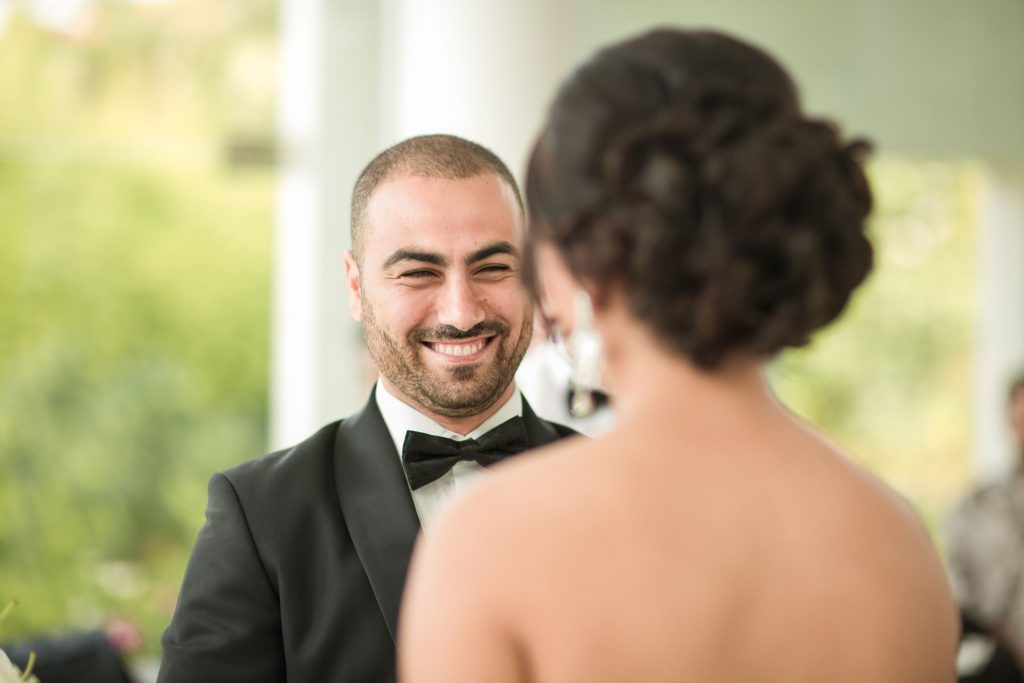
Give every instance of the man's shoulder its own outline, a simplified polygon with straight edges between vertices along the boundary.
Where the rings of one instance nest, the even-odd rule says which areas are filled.
[[[952,508],[945,522],[945,537],[952,551],[999,546],[1006,548],[1010,544],[1018,544],[1024,541],[1019,517],[1024,501],[1020,499],[1021,491],[1019,483],[1011,480],[993,482],[977,488],[959,500]]]
[[[209,507],[219,508],[225,505],[239,510],[256,542],[266,553],[268,548],[279,547],[283,539],[287,539],[295,526],[334,508],[338,499],[335,472],[335,457],[339,428],[346,421],[338,420],[325,426],[298,444],[246,461],[213,475],[209,485]]]
[[[953,515],[969,515],[994,511],[1000,511],[1010,505],[1014,498],[1019,496],[1023,490],[1017,482],[1011,479],[1006,479],[983,484],[961,498],[955,505],[953,509]]]
[[[541,419],[544,422],[554,429],[557,434],[559,439],[580,435],[581,434],[572,428],[557,422]]]
[[[284,486],[290,487],[295,486],[297,478],[321,476],[324,467],[329,465],[334,452],[339,427],[345,420],[338,420],[326,425],[303,441],[293,446],[268,453],[262,456],[243,462],[223,471],[219,474],[229,480],[236,489],[262,489]]]

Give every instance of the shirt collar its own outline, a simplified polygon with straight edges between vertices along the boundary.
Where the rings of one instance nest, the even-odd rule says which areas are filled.
[[[501,424],[517,416],[522,416],[522,394],[516,385],[512,395],[495,413],[467,435],[461,435],[447,429],[411,406],[391,394],[384,386],[383,382],[378,381],[374,392],[378,407],[400,458],[407,431],[415,431],[456,440],[476,439]]]

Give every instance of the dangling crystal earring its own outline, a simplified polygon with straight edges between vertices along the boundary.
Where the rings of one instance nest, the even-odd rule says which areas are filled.
[[[588,293],[580,288],[575,294],[573,304],[573,330],[566,340],[567,345],[572,364],[570,413],[575,417],[582,418],[590,416],[595,410],[594,390],[600,387],[603,367],[603,339],[594,327],[592,302]]]

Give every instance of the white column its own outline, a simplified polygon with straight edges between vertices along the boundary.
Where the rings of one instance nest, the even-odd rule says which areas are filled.
[[[984,175],[979,219],[977,327],[974,398],[974,460],[976,475],[980,481],[987,482],[1004,475],[1014,463],[1015,454],[1007,420],[1006,388],[1012,374],[1024,370],[1024,173],[1019,169],[989,169]]]
[[[279,130],[280,152],[273,307],[270,447],[277,448],[298,442],[325,423],[353,412],[366,399],[360,364],[361,345],[357,328],[349,316],[345,298],[342,255],[349,243],[348,219],[351,188],[360,169],[378,149],[380,19],[375,0],[280,0]]]
[[[526,157],[557,83],[568,74],[577,46],[575,1],[515,0],[386,0],[384,48],[383,139],[386,144],[423,133],[450,133],[466,137],[489,148],[499,155],[518,178],[522,175]]]

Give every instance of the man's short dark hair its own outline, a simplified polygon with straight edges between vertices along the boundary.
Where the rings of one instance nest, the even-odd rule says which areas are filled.
[[[366,209],[373,194],[382,183],[396,175],[406,175],[457,180],[492,173],[504,180],[512,190],[522,211],[523,203],[517,183],[508,168],[497,155],[481,145],[453,135],[441,134],[432,134],[413,137],[398,143],[378,154],[363,170],[356,181],[352,195],[350,228],[352,249],[358,263],[362,262]]]

